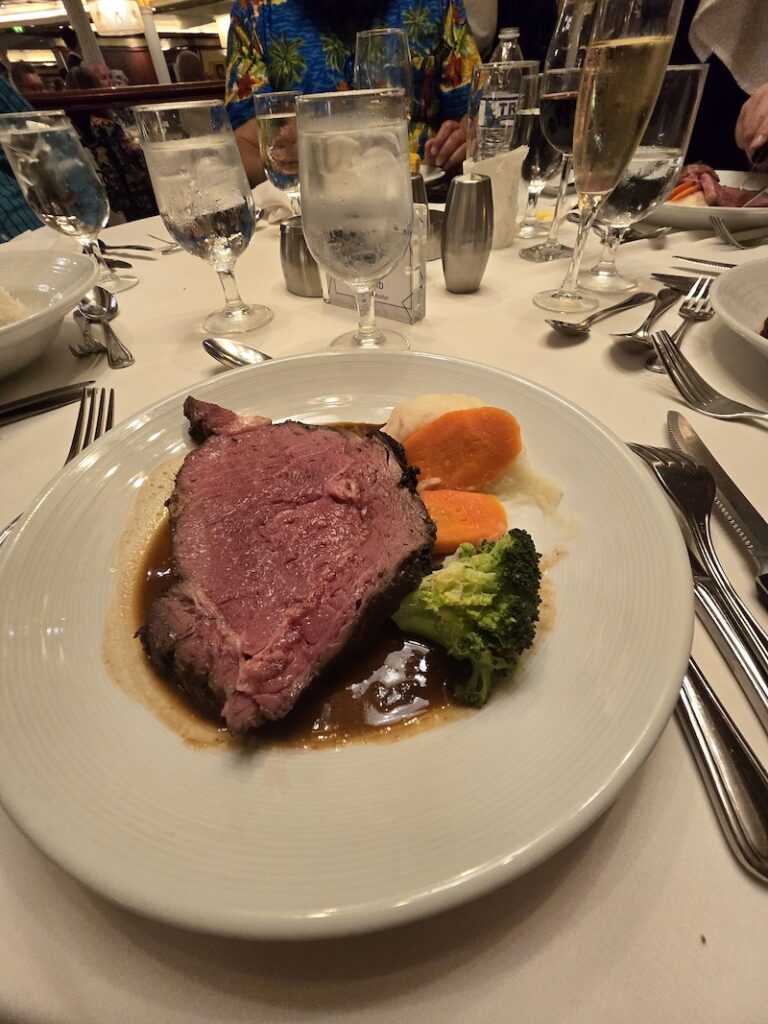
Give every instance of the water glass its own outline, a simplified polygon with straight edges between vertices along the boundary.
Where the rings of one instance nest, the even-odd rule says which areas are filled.
[[[517,61],[479,65],[474,68],[468,105],[467,158],[470,162],[477,162],[509,151],[515,139],[516,124],[521,95],[526,77],[538,75],[539,65],[537,61]]]
[[[365,90],[391,88],[401,88],[404,92],[406,111],[410,113],[413,96],[412,73],[412,64],[407,34],[403,29],[393,28],[379,28],[357,33],[354,66],[354,87],[358,90]]]
[[[211,263],[218,274],[225,295],[225,306],[209,315],[202,324],[206,330],[218,334],[242,333],[269,324],[274,314],[268,307],[243,303],[234,278],[234,265],[251,240],[256,221],[253,199],[225,108],[221,101],[193,101],[187,103],[140,106],[135,108],[136,119],[160,214],[169,233],[186,251]]]
[[[253,98],[255,115],[259,136],[260,155],[267,178],[289,198],[294,216],[300,212],[300,193],[295,101],[300,92],[271,92],[255,94]]]
[[[639,145],[622,177],[601,208],[597,223],[607,230],[603,251],[596,265],[579,277],[579,286],[608,293],[637,288],[638,279],[618,272],[616,268],[617,249],[629,227],[646,217],[665,200],[674,187],[681,169],[696,117],[708,67],[708,65],[668,66],[650,121]]]
[[[300,96],[296,102],[299,142],[299,160],[302,171],[302,219],[307,246],[321,268],[331,276],[345,281],[355,290],[359,321],[357,330],[343,334],[332,342],[330,348],[408,348],[408,341],[397,333],[379,328],[374,315],[374,291],[378,283],[398,265],[408,249],[413,219],[412,187],[408,151],[408,133],[403,89],[354,91]]]
[[[109,217],[109,203],[102,183],[80,141],[76,131],[63,110],[46,112],[28,111],[0,115],[0,141],[24,196],[29,205],[47,225],[76,240],[98,263],[101,271],[99,284],[113,293],[123,291],[138,283],[138,278],[131,276],[119,276],[110,271],[104,262],[97,240]]]

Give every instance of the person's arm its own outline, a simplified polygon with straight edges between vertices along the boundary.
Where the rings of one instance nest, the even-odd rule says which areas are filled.
[[[265,180],[265,173],[260,153],[257,124],[254,117],[235,130],[235,138],[250,186],[254,186]]]
[[[467,114],[459,121],[447,120],[442,123],[435,136],[425,143],[425,158],[427,163],[450,171],[461,165],[466,158],[467,124]]]
[[[768,82],[755,91],[742,106],[737,122],[735,132],[736,141],[740,148],[744,150],[751,161],[756,150],[765,145],[768,140]]]
[[[265,179],[265,175],[259,149],[258,135],[252,100],[252,94],[270,86],[259,29],[259,16],[250,0],[245,6],[239,0],[232,9],[227,51],[226,86],[225,100],[230,121],[251,188]]]

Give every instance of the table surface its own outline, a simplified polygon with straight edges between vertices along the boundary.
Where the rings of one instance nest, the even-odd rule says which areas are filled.
[[[138,917],[98,897],[47,859],[0,813],[0,1020],[46,1024],[346,1021],[538,1020],[582,1023],[764,1021],[767,999],[768,888],[745,873],[729,851],[679,727],[672,719],[646,762],[605,815],[574,842],[540,867],[494,893],[441,915],[381,933],[315,942],[267,943],[198,935]],[[681,409],[758,508],[768,509],[765,432],[759,425],[715,421],[684,409],[666,376],[643,372],[642,361],[612,344],[607,332],[633,328],[646,312],[633,310],[595,327],[589,338],[575,341],[552,334],[530,299],[536,290],[560,283],[565,264],[532,265],[518,258],[520,244],[493,252],[480,291],[469,296],[446,293],[439,261],[428,265],[427,318],[406,330],[414,349],[469,358],[518,373],[568,397],[625,439],[667,445],[666,411]],[[74,360],[66,345],[78,336],[70,317],[45,357],[0,384],[0,402],[87,376],[116,388],[117,417],[123,419],[172,392],[226,371],[203,352],[200,321],[221,299],[212,268],[184,253],[150,259],[131,258],[141,284],[120,296],[121,315],[114,325],[137,359],[132,368],[112,372],[104,360]],[[262,223],[236,271],[245,299],[265,302],[275,310],[274,323],[253,334],[253,343],[277,357],[320,351],[352,321],[352,313],[286,293],[280,269],[277,226]],[[14,518],[61,467],[74,425],[75,405],[0,429],[0,524]],[[754,405],[768,406],[768,361],[716,319],[691,329],[685,350],[714,385]],[[737,262],[761,258],[761,250],[740,253],[691,233],[621,247],[621,262],[646,276],[653,270],[681,270],[672,253],[692,253]],[[697,624],[695,657],[764,763],[768,764],[768,741],[715,648]],[[755,598],[748,567],[717,522],[714,534],[727,569],[760,621],[768,628],[768,617]],[[106,242],[154,242],[145,233],[165,234],[158,219],[108,229]],[[6,244],[4,251],[55,244],[39,232]],[[677,323],[672,311],[662,324]]]

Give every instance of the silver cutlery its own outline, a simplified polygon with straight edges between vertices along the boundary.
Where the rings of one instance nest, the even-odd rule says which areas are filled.
[[[215,359],[221,363],[231,368],[258,364],[273,358],[265,353],[250,346],[225,338],[218,339],[214,338],[205,338],[202,343],[204,350]]]
[[[10,424],[52,409],[80,400],[83,390],[95,383],[92,379],[66,385],[5,403],[0,406],[0,426]]]
[[[72,343],[68,345],[70,352],[78,358],[91,356],[97,354],[101,354],[106,352],[106,348],[103,344],[93,337],[90,323],[85,317],[80,309],[76,309],[73,314],[73,318],[81,333],[81,341],[78,343]]]
[[[639,292],[615,304],[591,314],[579,322],[571,322],[555,319],[546,319],[546,323],[559,332],[568,336],[584,336],[588,334],[592,325],[598,321],[616,314],[622,311],[655,300],[655,294],[648,292]]]
[[[747,871],[764,881],[768,880],[768,776],[745,739],[714,693],[695,661],[691,657],[676,708],[677,719],[692,750],[723,832],[736,858]]]
[[[170,254],[181,251],[181,246],[177,243],[173,242],[168,239],[148,233],[148,237],[152,238],[159,242],[163,243],[163,247],[157,251],[162,255]]]
[[[753,248],[761,245],[768,241],[768,232],[760,235],[742,239],[737,238],[730,230],[722,219],[718,217],[711,217],[710,222],[717,237],[726,244],[732,247],[744,250]]]
[[[667,425],[673,444],[709,470],[716,484],[715,502],[754,564],[756,569],[755,582],[758,597],[768,608],[768,524],[719,463],[684,416],[671,410],[667,415]]]
[[[157,252],[158,248],[139,244],[133,244],[111,245],[107,244],[100,239],[98,239],[98,244],[102,251],[103,252],[117,251],[132,250],[150,252]]]
[[[666,331],[660,331],[652,336],[652,342],[671,380],[686,403],[692,408],[706,415],[725,420],[753,420],[768,421],[768,411],[757,409],[723,395],[706,382],[683,354],[671,341],[670,337]]]
[[[671,337],[672,343],[679,347],[686,331],[692,323],[706,321],[714,317],[714,310],[709,295],[711,284],[711,278],[699,277],[689,291],[678,311],[681,320],[680,324]],[[655,352],[647,359],[645,367],[653,372],[662,373],[666,371]]]
[[[712,260],[708,259],[684,256],[677,255],[673,255],[671,259],[693,263],[703,266],[711,267],[720,270],[732,269],[737,265],[735,264]]]
[[[768,732],[768,636],[735,591],[718,558],[711,538],[710,525],[711,510],[714,503],[716,487],[711,472],[685,455],[670,449],[630,443],[630,448],[646,462],[681,515],[686,543],[713,581],[717,605],[731,624],[740,643],[734,651],[742,670],[735,674],[762,725]]]
[[[101,324],[105,339],[108,363],[111,368],[124,368],[134,363],[134,357],[119,339],[108,322],[118,314],[118,305],[116,296],[105,289],[98,286],[88,292],[80,302],[78,307],[84,318],[92,323]]]
[[[686,293],[697,283],[701,276],[706,275],[711,278],[715,278],[719,276],[719,271],[702,269],[697,276],[691,276],[663,273],[652,273],[651,277],[668,286],[676,288],[680,293]]]
[[[674,288],[665,287],[657,293],[652,309],[641,325],[634,331],[622,333],[613,333],[610,337],[637,351],[644,350],[651,347],[651,327],[660,316],[680,299],[680,291]]]

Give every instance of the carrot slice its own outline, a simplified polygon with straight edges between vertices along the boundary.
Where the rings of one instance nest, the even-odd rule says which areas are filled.
[[[408,463],[418,468],[420,488],[439,488],[463,490],[480,490],[503,474],[522,449],[521,431],[517,419],[505,410],[492,407],[482,407],[449,412],[429,422],[409,436],[404,442]]]
[[[678,201],[701,190],[701,186],[697,183],[683,183],[675,187],[670,194],[669,201]]]
[[[504,507],[495,496],[484,493],[453,490],[434,490],[423,492],[422,497],[426,507],[437,528],[434,554],[451,554],[463,543],[468,542],[478,545],[484,540],[495,540],[508,530],[508,522]]]

